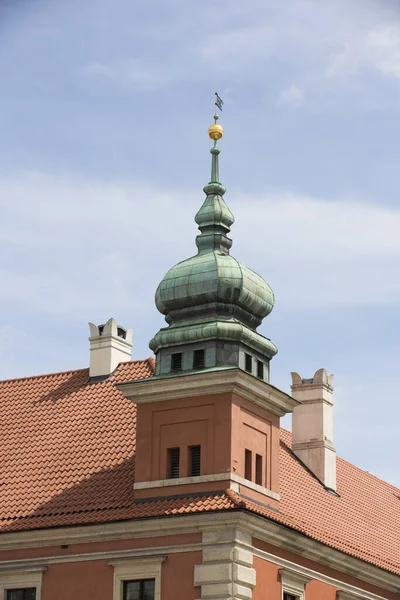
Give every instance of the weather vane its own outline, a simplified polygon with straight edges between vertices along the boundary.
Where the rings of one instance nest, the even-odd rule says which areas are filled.
[[[219,150],[217,147],[217,141],[221,139],[223,135],[224,130],[223,130],[222,126],[217,123],[218,119],[217,108],[221,111],[224,103],[221,97],[215,92],[215,107],[214,124],[208,128],[208,134],[210,138],[214,141],[214,148],[211,152],[218,154]]]
[[[216,98],[215,105],[222,113],[222,108],[224,103],[222,99],[216,91],[215,96]]]

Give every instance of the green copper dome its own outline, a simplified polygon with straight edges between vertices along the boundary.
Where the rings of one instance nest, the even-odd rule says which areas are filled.
[[[190,344],[197,348],[203,342],[209,350],[210,366],[239,365],[239,353],[255,352],[259,360],[269,361],[278,351],[269,339],[257,333],[256,329],[271,311],[274,305],[274,295],[270,286],[255,272],[241,264],[228,253],[233,241],[227,236],[235,219],[222,197],[226,190],[219,181],[218,160],[220,151],[215,140],[211,153],[212,161],[211,181],[204,188],[206,198],[195,218],[201,232],[196,239],[198,254],[177,264],[168,271],[157,288],[155,300],[158,310],[164,315],[169,326],[160,330],[150,343],[150,347],[157,355],[161,350],[172,353],[183,346]],[[215,350],[210,349],[215,341]],[[167,368],[160,370],[167,373]]]
[[[237,318],[251,328],[257,327],[261,322],[272,310],[274,303],[274,296],[271,288],[258,274],[241,264],[234,258],[228,254],[224,254],[219,251],[212,250],[208,252],[201,252],[197,255],[177,264],[169,270],[159,285],[156,294],[156,305],[159,311],[167,317],[167,322],[171,323],[179,321],[190,316],[214,316],[221,315]]]

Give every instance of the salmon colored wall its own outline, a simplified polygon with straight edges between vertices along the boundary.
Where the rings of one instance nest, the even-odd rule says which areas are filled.
[[[71,563],[51,564],[43,575],[42,586],[42,600],[113,600],[113,567],[104,560]],[[200,596],[199,589],[193,586],[194,564],[201,564],[202,556],[200,551],[181,554],[170,554],[162,566],[161,583],[161,600],[176,600],[177,581],[179,584],[179,596],[188,600],[194,600]]]
[[[137,412],[135,482],[152,481],[166,478],[167,448],[180,447],[180,475],[184,478],[188,473],[187,459],[188,453],[188,446],[201,444],[202,448],[201,461],[201,475],[220,473],[229,471],[231,461],[230,456],[231,407],[232,394],[220,394],[203,397],[195,397],[138,405]]]
[[[72,563],[54,564],[49,566],[47,570],[43,575],[42,584],[42,600],[86,600],[90,599],[103,600],[111,600],[113,596],[113,568],[109,566],[107,561],[100,560],[98,561],[92,561]]]
[[[326,566],[318,564],[314,561],[301,557],[290,552],[254,538],[252,543],[255,547],[320,573],[330,577],[392,600],[399,600],[399,596],[388,591]],[[262,590],[268,589],[268,600],[281,600],[279,570],[280,566],[255,556],[254,561],[254,567],[257,573],[257,583],[256,588],[253,592],[253,600],[265,600],[265,594],[262,596]],[[307,600],[336,600],[336,592],[339,588],[314,580],[306,585]],[[266,584],[267,588],[263,587]]]
[[[336,592],[339,588],[326,584],[320,581],[312,580],[306,586],[306,596],[307,600],[336,600]]]
[[[59,556],[75,554],[80,554],[96,552],[108,552],[118,550],[127,550],[163,546],[176,546],[184,544],[201,543],[202,537],[202,533],[194,533],[170,536],[161,536],[149,538],[126,539],[117,541],[113,541],[90,543],[72,544],[67,546],[67,548],[61,548],[61,546],[53,546],[15,550],[9,550],[0,552],[0,561],[36,558],[52,556]],[[160,529],[163,527],[160,522]]]
[[[137,405],[137,415],[135,478],[136,483],[155,481],[168,478],[167,463],[167,449],[180,447],[180,477],[189,476],[188,449],[191,445],[201,445],[201,475],[235,472],[241,477],[245,476],[244,458],[246,449],[251,450],[253,457],[253,474],[252,481],[256,482],[255,473],[256,453],[262,457],[263,464],[261,485],[279,494],[279,417],[232,393],[187,398]],[[178,487],[180,493],[189,493],[199,491],[223,490],[226,485],[216,481],[213,485],[197,483]],[[152,488],[135,491],[136,498],[154,497],[177,493],[176,486],[169,488]],[[256,500],[265,501],[265,497],[260,493],[248,490],[248,495]]]
[[[253,600],[281,600],[281,586],[278,577],[278,572],[277,565],[268,562],[254,556],[253,566],[256,570],[256,587],[254,588],[252,596]]]
[[[252,451],[253,473],[252,481],[255,482],[255,455],[260,454],[263,459],[263,466],[262,485],[275,492],[279,493],[279,417],[259,407],[235,394],[233,398],[232,411],[232,459],[234,471],[243,478],[245,474],[245,449]],[[255,499],[265,502],[265,497],[257,493]],[[255,492],[247,494],[253,498]]]
[[[273,563],[264,560],[255,556],[253,565],[256,570],[256,586],[253,592],[253,600],[280,600],[282,599],[282,591],[279,570],[281,567]],[[319,581],[314,580],[306,585],[306,596],[307,600],[336,600],[336,592],[338,588],[331,586]]]
[[[174,554],[169,555],[168,559],[163,563],[162,572],[162,583],[161,600],[195,600],[201,597],[201,591],[199,587],[194,587],[193,583],[194,579],[194,566],[198,564],[202,564],[202,551],[195,552]]]

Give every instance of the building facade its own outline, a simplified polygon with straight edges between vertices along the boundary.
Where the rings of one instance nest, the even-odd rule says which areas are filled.
[[[270,362],[277,351],[273,342],[256,331],[274,307],[274,293],[263,279],[230,255],[232,242],[228,235],[234,219],[224,199],[225,190],[219,180],[219,141],[224,133],[216,118],[208,133],[213,141],[211,179],[204,189],[206,197],[195,218],[200,231],[196,239],[198,254],[170,268],[156,291],[156,305],[168,323],[149,342],[156,358],[131,361],[132,333],[112,319],[103,325],[90,324],[90,368],[0,382],[0,600],[346,600],[394,600],[400,597],[400,491],[336,456],[333,438],[333,378],[321,368],[308,380],[293,372],[291,395],[270,384]],[[280,428],[280,417],[293,412],[293,433]]]

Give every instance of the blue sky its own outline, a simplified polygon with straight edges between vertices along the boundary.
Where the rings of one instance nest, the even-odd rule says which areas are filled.
[[[88,320],[100,323],[113,316],[125,327],[134,327],[134,358],[149,356],[148,342],[163,322],[154,305],[154,289],[169,267],[194,253],[196,230],[193,218],[203,200],[202,186],[208,181],[210,165],[208,130],[213,111],[213,94],[217,90],[224,99],[221,180],[227,188],[226,200],[235,215],[232,254],[262,275],[276,292],[276,307],[260,328],[280,349],[272,364],[272,383],[288,391],[291,370],[309,378],[320,366],[335,374],[335,444],[340,455],[380,477],[400,486],[398,461],[400,286],[400,7],[395,0],[281,0],[160,1],[134,2],[127,0],[13,0],[0,6],[0,130],[1,274],[0,299],[0,377],[7,378],[88,366]]]

